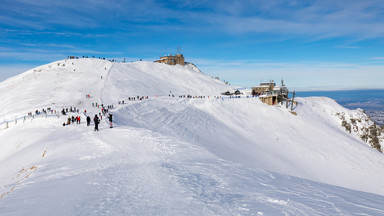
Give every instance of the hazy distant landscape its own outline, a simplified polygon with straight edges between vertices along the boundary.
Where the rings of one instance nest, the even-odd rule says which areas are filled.
[[[329,97],[336,100],[339,104],[349,109],[357,109],[359,108],[365,110],[366,112],[377,124],[382,125],[384,124],[384,90],[341,90],[339,91],[312,91],[298,92],[297,95],[300,96],[305,97],[318,96]]]
[[[366,112],[376,123],[376,124],[380,125],[384,125],[384,111],[382,110],[366,110]]]

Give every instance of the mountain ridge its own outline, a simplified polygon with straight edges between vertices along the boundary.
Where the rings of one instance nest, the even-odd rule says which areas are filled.
[[[161,215],[176,213],[197,215],[274,214],[285,212],[302,215],[318,212],[334,213],[341,209],[345,213],[351,213],[349,209],[360,209],[358,201],[352,195],[361,195],[366,200],[362,206],[370,206],[372,214],[384,214],[380,204],[384,199],[384,176],[380,173],[384,166],[384,156],[362,141],[358,135],[349,134],[341,125],[343,121],[335,114],[343,112],[352,117],[365,115],[359,110],[348,110],[328,98],[297,98],[299,105],[295,108],[296,116],[282,105],[268,106],[255,97],[230,98],[221,96],[221,92],[235,88],[187,67],[173,66],[150,62],[118,63],[94,59],[57,61],[31,70],[24,74],[0,83],[0,97],[6,102],[0,106],[0,116],[13,116],[40,109],[50,107],[59,113],[61,109],[75,106],[81,111],[47,118],[29,118],[25,121],[0,130],[0,139],[4,144],[0,145],[0,196],[0,206],[9,210],[9,216],[15,209],[11,206],[27,197],[33,197],[37,200],[24,205],[33,209],[37,216],[44,203],[59,204],[45,196],[32,195],[41,189],[51,197],[68,189],[71,193],[64,206],[71,212],[97,212],[101,214],[113,212],[117,215],[132,214],[156,214],[156,207],[145,209],[145,200],[149,200],[150,205],[157,206]],[[114,106],[109,109],[114,115],[114,129],[108,128],[108,122],[104,116],[99,133],[84,124],[61,126],[69,115],[92,116],[101,112],[101,107],[97,108],[94,103]],[[289,190],[290,196],[284,194],[290,186],[302,188],[296,193],[309,198],[311,193],[326,193],[328,197],[317,197],[321,202],[311,204],[298,198],[293,190]],[[354,206],[324,209],[320,205],[332,195],[336,197],[333,202],[342,197]],[[161,194],[165,194],[167,202],[161,203]],[[185,208],[187,213],[176,206],[178,202]],[[80,203],[90,204],[81,211]],[[87,200],[87,196],[93,197],[96,201]],[[303,205],[306,209],[304,213],[299,210]],[[373,196],[358,191],[378,194]],[[102,194],[92,194],[93,189]],[[123,207],[129,202],[131,208]],[[269,194],[267,188],[274,188]],[[65,187],[60,185],[63,180]]]

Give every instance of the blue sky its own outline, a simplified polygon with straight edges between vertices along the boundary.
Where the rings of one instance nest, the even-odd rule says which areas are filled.
[[[287,85],[298,90],[305,89],[323,90],[348,89],[384,88],[384,3],[380,0],[323,0],[315,1],[277,0],[255,0],[233,1],[208,0],[184,1],[170,0],[166,1],[144,0],[140,1],[90,0],[73,1],[35,0],[2,0],[0,6],[0,81],[36,66],[65,58],[70,55],[104,57],[111,59],[134,61],[141,59],[151,61],[157,59],[160,55],[176,53],[179,45],[187,61],[193,62],[206,74],[219,77],[234,85],[251,87],[262,81],[284,79]]]

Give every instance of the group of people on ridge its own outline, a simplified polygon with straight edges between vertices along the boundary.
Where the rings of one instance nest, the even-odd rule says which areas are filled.
[[[96,113],[93,119],[94,125],[94,131],[99,131],[99,125],[102,119],[102,115],[100,112],[99,115],[97,114]],[[71,116],[73,117],[68,117],[68,120],[66,124],[64,121],[63,126],[68,125],[75,122],[76,120],[77,124],[80,124],[81,122],[81,117],[79,116],[75,116],[77,117]],[[90,126],[91,121],[91,117],[85,113],[87,112],[85,111],[84,110],[84,115],[88,116],[86,118],[87,126]],[[113,114],[109,113],[108,118],[110,126],[110,128],[113,128],[112,119],[112,115]],[[102,113],[105,115],[108,111],[108,109],[105,109],[103,106]],[[63,111],[64,112],[65,112],[64,108]],[[110,108],[112,107],[107,107]]]
[[[99,126],[102,116],[101,118],[101,114],[99,119],[99,117],[96,113],[93,119],[95,127],[94,125],[94,131],[99,131],[98,124]],[[108,118],[110,124],[110,128],[113,128],[112,119],[112,115],[113,114],[109,113]],[[87,125],[88,127],[90,122],[90,118],[88,115],[87,117]]]
[[[70,123],[74,124],[76,122],[78,124],[82,123],[81,122],[81,117],[79,116],[75,116],[77,117],[71,116],[73,117],[68,117],[67,122],[66,124],[64,121],[63,126],[68,125],[72,124]]]

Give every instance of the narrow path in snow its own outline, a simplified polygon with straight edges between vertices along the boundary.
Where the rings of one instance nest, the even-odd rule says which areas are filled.
[[[106,85],[108,81],[109,77],[111,73],[110,73],[112,69],[115,65],[114,61],[111,66],[108,69],[105,75],[105,78],[102,79],[104,79],[104,83],[100,91],[99,98],[98,100],[100,104],[101,102],[102,104],[101,97],[102,96]]]

